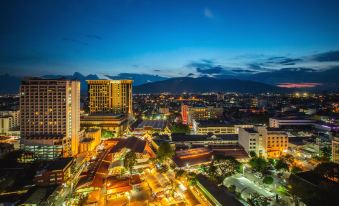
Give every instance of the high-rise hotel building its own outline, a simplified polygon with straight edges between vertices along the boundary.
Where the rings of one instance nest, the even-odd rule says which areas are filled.
[[[36,159],[53,159],[61,156],[66,157],[72,156],[77,154],[78,150],[80,127],[80,82],[75,80],[57,79],[52,80],[52,79],[31,78],[22,81],[20,89],[21,135],[21,143],[24,150],[33,152]]]
[[[132,84],[133,80],[87,80],[88,86],[89,104],[90,114],[111,114],[118,115],[123,114],[128,116],[132,115]]]

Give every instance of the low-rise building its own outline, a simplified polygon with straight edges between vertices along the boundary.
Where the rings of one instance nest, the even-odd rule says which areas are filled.
[[[162,134],[166,134],[170,133],[170,131],[167,125],[167,120],[143,120],[139,122],[138,121],[135,127],[133,129],[133,134],[140,136],[144,135],[145,134],[151,134],[155,133]]]
[[[37,172],[34,178],[34,183],[38,186],[46,186],[59,185],[65,183],[70,180],[71,174],[71,166],[73,162],[73,158],[71,157],[67,157],[69,158],[63,158],[57,159],[47,163],[47,165],[41,170]]]
[[[274,128],[280,128],[284,126],[302,126],[309,125],[313,125],[317,122],[315,120],[304,117],[292,116],[288,116],[284,117],[281,117],[269,118],[269,127]]]
[[[219,135],[210,135],[212,134],[206,135],[190,135],[177,133],[176,135],[175,133],[171,135],[171,142],[177,146],[184,145],[191,147],[192,146],[212,146],[212,145],[216,146],[233,145],[237,145],[238,143],[238,136],[237,134]]]
[[[79,147],[79,152],[81,153],[86,152],[90,152],[94,151],[96,147],[100,144],[101,140],[101,129],[99,128],[88,128],[84,133],[84,137],[80,140]]]
[[[252,129],[250,128],[240,128],[239,137],[239,144],[242,145],[247,153],[254,152],[259,155],[271,158],[275,158],[280,156],[283,152],[287,151],[288,147],[288,136],[286,132],[272,129],[260,126],[261,127],[256,127]]]
[[[250,152],[254,152],[259,155],[263,154],[264,151],[262,143],[262,135],[259,134],[256,129],[250,128],[240,128],[239,131],[239,143],[249,155]]]
[[[113,135],[114,137],[118,137],[120,136],[126,131],[128,122],[127,116],[122,115],[106,114],[93,114],[89,115],[85,115],[81,116],[80,123],[81,127],[90,128],[100,128],[104,130],[110,131]]]
[[[194,120],[193,123],[193,130],[195,134],[210,134],[208,133],[217,134],[238,134],[239,132],[239,128],[253,128],[253,125],[245,125],[235,124],[225,120],[215,119],[211,120],[199,120],[201,121]]]

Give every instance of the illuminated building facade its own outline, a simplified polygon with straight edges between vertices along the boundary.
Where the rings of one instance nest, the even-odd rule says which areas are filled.
[[[239,132],[239,128],[253,128],[253,125],[240,125],[232,124],[226,121],[222,120],[202,120],[198,121],[194,120],[193,123],[193,128],[194,134],[204,135],[211,134],[217,134],[215,135],[222,134],[238,134]]]
[[[22,81],[20,89],[20,101],[21,123],[20,127],[21,135],[21,142],[23,149],[33,152],[36,159],[54,159],[60,157],[70,157],[76,155],[78,152],[78,148],[80,128],[80,81],[60,79],[56,80],[49,79],[31,78]]]
[[[286,116],[288,117],[280,118],[269,118],[269,127],[274,128],[280,128],[284,126],[302,126],[309,125],[313,125],[317,122],[315,120],[302,118],[294,117],[295,116],[290,117]]]
[[[288,148],[288,136],[285,132],[281,131],[270,130],[265,127],[261,127],[249,128],[239,128],[239,144],[244,147],[245,150],[248,154],[252,151],[259,155],[261,155],[270,158],[276,158],[282,155]]]
[[[18,128],[20,124],[20,111],[0,111],[0,134],[4,134],[6,135],[11,133],[11,131],[18,129]]]
[[[334,137],[332,141],[332,161],[338,163],[339,163],[339,137]]]
[[[193,122],[193,120],[202,120],[215,119],[219,118],[223,116],[223,108],[216,107],[212,106],[190,106],[182,104],[181,109],[182,120],[184,124],[187,124],[192,126]]]
[[[288,134],[287,136],[286,132],[280,131],[271,131],[266,129],[261,133],[263,136],[263,145],[265,149],[267,157],[270,158],[276,158],[282,155],[288,148]]]
[[[132,105],[132,84],[133,80],[88,80],[87,83],[88,83],[89,107],[91,114],[96,113],[125,114],[129,116],[133,114]]]

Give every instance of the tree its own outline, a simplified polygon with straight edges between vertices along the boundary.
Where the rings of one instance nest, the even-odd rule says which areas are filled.
[[[125,168],[129,170],[130,174],[132,174],[133,167],[136,163],[137,162],[136,157],[136,153],[132,151],[128,151],[130,152],[127,152],[125,156],[123,161],[124,165]]]
[[[217,183],[221,182],[224,178],[232,175],[240,171],[241,165],[241,163],[237,161],[234,157],[226,156],[215,156],[214,160],[211,162],[208,168],[207,173],[209,178],[213,181]]]
[[[234,193],[236,192],[236,186],[232,184],[232,186],[231,184],[228,188],[229,192]]]
[[[249,153],[251,158],[257,157],[257,155],[254,151],[250,151],[250,153]]]
[[[186,176],[186,171],[182,169],[177,169],[179,170],[175,170],[175,178],[177,179],[181,177]]]
[[[265,170],[268,165],[268,163],[264,158],[260,157],[256,157],[252,158],[249,162],[249,163],[253,169],[257,170],[257,171],[262,173]]]
[[[159,147],[157,153],[157,160],[158,158],[160,162],[163,162],[167,160],[168,159],[172,158],[174,154],[174,152],[172,148],[168,142],[162,142]]]
[[[265,184],[269,184],[269,185],[273,183],[274,180],[273,179],[271,176],[266,176],[265,178],[264,176],[263,183]]]
[[[171,128],[171,132],[174,133],[182,133],[187,134],[191,131],[190,130],[189,126],[181,123],[174,123]]]
[[[321,156],[323,161],[329,161],[331,157],[332,152],[330,148],[326,146],[326,147],[321,148]]]
[[[289,166],[284,159],[280,159],[276,161],[275,168],[277,170],[288,170],[289,168]]]
[[[269,199],[264,196],[260,195],[260,194],[256,192],[252,194],[251,195],[250,199],[249,197],[247,201],[249,204],[249,205],[254,206],[266,206],[270,205],[269,203]]]
[[[187,174],[187,179],[190,185],[193,186],[197,184],[197,182],[196,173],[190,172]]]

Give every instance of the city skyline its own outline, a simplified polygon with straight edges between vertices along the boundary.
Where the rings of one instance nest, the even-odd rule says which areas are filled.
[[[151,74],[168,77],[188,76],[197,77],[203,75],[213,76],[217,74],[230,75],[243,75],[266,71],[273,71],[285,68],[306,68],[318,70],[330,69],[339,65],[339,30],[336,26],[337,19],[336,10],[339,5],[338,1],[291,1],[217,1],[213,2],[203,1],[105,1],[98,3],[72,1],[44,2],[35,1],[25,6],[15,1],[5,2],[1,9],[0,26],[4,28],[0,35],[1,48],[0,53],[0,72],[13,74],[17,76],[32,75],[36,76],[54,74],[68,75],[79,71],[85,74],[96,74],[100,77],[122,73],[132,73]]]

